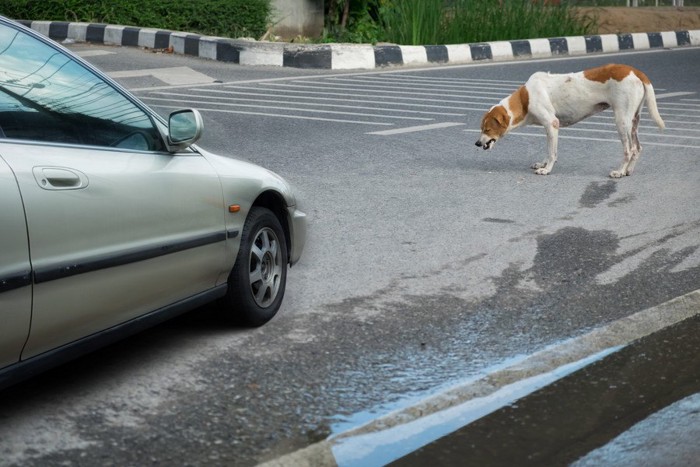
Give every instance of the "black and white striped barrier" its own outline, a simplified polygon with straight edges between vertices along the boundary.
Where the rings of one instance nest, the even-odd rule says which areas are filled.
[[[71,40],[84,42],[163,49],[172,48],[174,53],[245,65],[260,65],[326,69],[368,69],[396,65],[459,64],[487,60],[506,60],[522,58],[541,58],[564,55],[577,55],[700,45],[700,30],[598,35],[491,42],[470,44],[421,46],[336,44],[300,44],[220,38],[181,32],[102,24],[40,21],[19,21],[25,25],[57,41]]]

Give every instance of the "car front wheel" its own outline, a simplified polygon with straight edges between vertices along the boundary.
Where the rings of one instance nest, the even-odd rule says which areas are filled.
[[[250,211],[241,235],[241,242],[237,258],[228,280],[228,291],[223,300],[227,312],[236,323],[249,326],[261,326],[271,319],[279,309],[285,292],[288,256],[285,235],[278,219],[269,209],[254,206]]]

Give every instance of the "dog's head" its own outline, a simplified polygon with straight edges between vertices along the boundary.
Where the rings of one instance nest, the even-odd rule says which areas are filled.
[[[485,150],[491,149],[497,140],[507,132],[510,122],[510,116],[503,105],[496,105],[484,114],[481,124],[481,133],[480,137],[475,143],[477,147],[481,147]]]

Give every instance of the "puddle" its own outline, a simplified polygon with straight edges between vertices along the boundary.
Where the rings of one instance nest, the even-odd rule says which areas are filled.
[[[593,182],[589,184],[579,201],[579,206],[587,208],[594,208],[599,204],[607,200],[616,192],[617,184],[615,181],[609,181],[605,182]]]

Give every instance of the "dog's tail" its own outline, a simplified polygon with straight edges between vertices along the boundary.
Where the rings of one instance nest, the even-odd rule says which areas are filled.
[[[645,99],[648,110],[650,115],[660,129],[665,129],[665,124],[660,115],[658,111],[655,94],[652,84],[649,82],[644,84],[645,92]]]

